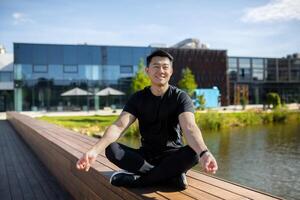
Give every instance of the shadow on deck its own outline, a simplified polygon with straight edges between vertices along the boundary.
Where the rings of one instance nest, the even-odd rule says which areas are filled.
[[[6,120],[0,120],[0,154],[2,158],[0,160],[0,171],[1,175],[0,184],[0,196],[2,200],[19,199],[37,200],[46,199],[71,199],[71,197],[66,190],[61,187],[54,176],[53,176],[22,139],[13,129]]]

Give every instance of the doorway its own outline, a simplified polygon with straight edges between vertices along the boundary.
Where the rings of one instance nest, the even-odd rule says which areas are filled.
[[[6,110],[6,100],[4,95],[0,95],[0,112],[5,112]]]

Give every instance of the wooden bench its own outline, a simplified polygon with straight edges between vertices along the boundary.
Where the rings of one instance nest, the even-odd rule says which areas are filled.
[[[188,176],[189,188],[183,191],[178,192],[166,187],[152,187],[133,189],[129,189],[121,187],[114,187],[109,182],[109,178],[114,171],[119,170],[116,166],[108,161],[104,154],[98,156],[97,161],[88,172],[77,171],[75,164],[80,157],[93,145],[97,142],[97,139],[82,135],[67,129],[14,112],[8,112],[7,117],[9,121],[15,129],[29,145],[45,165],[58,180],[62,186],[66,188],[75,199],[107,199],[111,200],[118,199],[178,199],[182,200],[191,199],[217,200],[222,199],[234,200],[249,199],[258,199],[263,200],[276,199],[280,198],[232,183],[201,173],[193,171],[188,172]]]

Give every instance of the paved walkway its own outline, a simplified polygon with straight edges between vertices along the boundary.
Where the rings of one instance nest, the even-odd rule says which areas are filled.
[[[0,120],[0,156],[1,154],[0,163],[0,200],[6,200],[15,199],[19,200],[23,199],[34,200],[43,200],[72,199],[70,195],[61,187],[56,180],[39,160],[31,150],[23,141],[19,135],[13,130],[8,122],[4,120]]]
[[[0,120],[2,120],[6,119],[6,113],[4,112],[0,112]]]

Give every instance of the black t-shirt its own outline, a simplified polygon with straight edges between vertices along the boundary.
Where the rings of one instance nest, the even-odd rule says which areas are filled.
[[[144,88],[144,89],[133,94],[128,101],[123,110],[130,113],[135,116],[138,120],[141,137],[142,148],[146,150],[154,153],[163,151],[167,150],[171,148],[177,148],[182,146],[181,131],[179,124],[179,115],[183,112],[194,112],[194,108],[193,103],[191,99],[187,94],[187,93],[175,87],[170,85],[166,93],[162,96],[157,96],[153,95],[151,91],[149,86]]]

